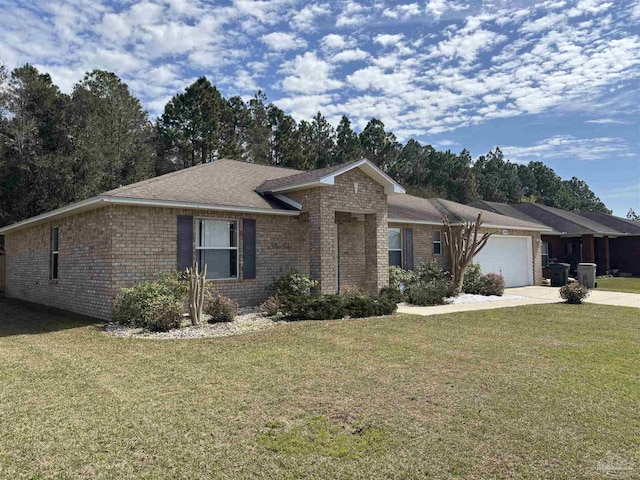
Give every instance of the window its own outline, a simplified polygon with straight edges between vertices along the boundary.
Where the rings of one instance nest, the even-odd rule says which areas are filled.
[[[568,255],[572,255],[573,253],[573,244],[571,243],[565,243],[565,253]]]
[[[437,230],[433,232],[433,254],[436,255],[441,255],[442,251],[441,231]]]
[[[222,220],[207,220],[201,219],[197,221],[197,230],[196,249],[197,257],[200,268],[207,266],[207,279],[227,279],[238,278],[238,234],[236,221]]]
[[[56,226],[51,229],[50,234],[50,280],[58,280],[59,258],[59,227]]]
[[[388,228],[388,244],[389,266],[393,266],[402,267],[402,236],[400,228]]]
[[[542,242],[542,249],[541,253],[542,259],[542,265],[543,267],[547,267],[549,263],[549,253],[548,246],[549,246],[547,242]]]

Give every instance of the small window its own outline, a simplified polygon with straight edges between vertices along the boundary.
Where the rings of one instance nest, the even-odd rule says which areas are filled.
[[[547,267],[549,263],[548,243],[546,242],[542,242],[542,249],[541,253],[542,261],[542,265],[543,267]]]
[[[56,226],[51,229],[50,234],[50,280],[58,280],[59,260],[59,227]]]
[[[207,265],[207,279],[233,279],[238,278],[238,239],[237,222],[226,220],[208,220],[202,219],[197,221],[197,232],[196,249],[198,262],[201,269]]]
[[[393,266],[402,267],[402,234],[400,228],[388,228],[388,244],[389,266]]]
[[[565,243],[565,253],[568,255],[572,255],[573,253],[573,243]]]
[[[441,255],[442,253],[441,231],[437,230],[433,232],[433,254],[436,255]]]

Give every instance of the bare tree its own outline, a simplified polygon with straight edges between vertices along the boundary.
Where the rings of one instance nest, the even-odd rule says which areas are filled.
[[[443,224],[445,231],[445,242],[448,249],[450,260],[451,283],[449,295],[456,296],[461,294],[465,270],[475,256],[483,249],[491,235],[497,232],[487,232],[483,234],[478,238],[480,228],[482,224],[481,213],[479,213],[475,223],[467,221],[462,225],[451,225],[447,216],[443,216]]]

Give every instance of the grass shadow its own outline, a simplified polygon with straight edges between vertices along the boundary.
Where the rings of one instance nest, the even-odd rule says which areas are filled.
[[[0,299],[0,337],[5,337],[19,335],[31,335],[48,333],[89,326],[100,326],[103,322],[99,319],[55,308],[14,299],[5,299]]]

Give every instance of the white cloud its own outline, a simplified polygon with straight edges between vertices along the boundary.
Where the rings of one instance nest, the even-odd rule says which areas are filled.
[[[555,160],[559,161],[574,160],[593,161],[610,159],[614,157],[630,157],[634,155],[631,151],[629,145],[621,138],[611,137],[577,138],[571,135],[555,135],[530,146],[500,146],[505,155],[516,162],[523,163],[539,160],[547,162]]]
[[[293,50],[307,47],[307,42],[303,39],[298,37],[294,34],[285,32],[273,32],[262,36],[262,41],[269,46],[270,50],[280,51]]]
[[[424,12],[418,3],[412,3],[410,4],[398,5],[391,8],[386,8],[383,12],[383,16],[395,19],[404,19],[420,15]]]
[[[345,50],[334,55],[331,59],[333,62],[338,63],[348,62],[362,60],[368,58],[369,54],[361,49],[352,49],[350,50]]]
[[[453,0],[428,0],[425,7],[425,11],[428,15],[432,16],[438,21],[444,14],[452,11],[455,12],[469,9],[469,5],[459,3]]]
[[[323,92],[336,89],[342,86],[342,82],[332,78],[332,66],[325,61],[318,58],[314,52],[307,52],[303,55],[299,55],[293,60],[285,63],[283,67],[283,72],[290,74],[281,82],[284,90],[290,92],[299,92],[309,94]]]
[[[374,42],[378,43],[384,47],[393,46],[397,45],[403,40],[404,36],[403,34],[381,34],[374,37]]]
[[[344,48],[348,45],[347,42],[343,36],[336,34],[328,34],[321,40],[321,44],[325,47],[329,49],[340,49]]]
[[[323,4],[319,5],[315,4],[311,4],[306,6],[301,10],[294,14],[290,22],[291,27],[297,30],[306,30],[313,29],[316,25],[316,19],[319,17],[324,16],[330,13],[330,8],[328,4]]]
[[[603,125],[616,124],[630,124],[631,122],[614,119],[608,118],[602,118],[600,119],[594,119],[585,121],[585,123],[599,124]]]
[[[336,27],[344,27],[355,26],[363,24],[370,18],[367,12],[369,8],[356,1],[351,0],[347,0],[340,5],[341,12],[336,19]]]
[[[325,112],[333,99],[329,94],[321,94],[319,95],[297,95],[293,97],[285,97],[281,98],[276,102],[279,107],[288,112],[297,120],[306,120],[311,118],[319,111]]]

